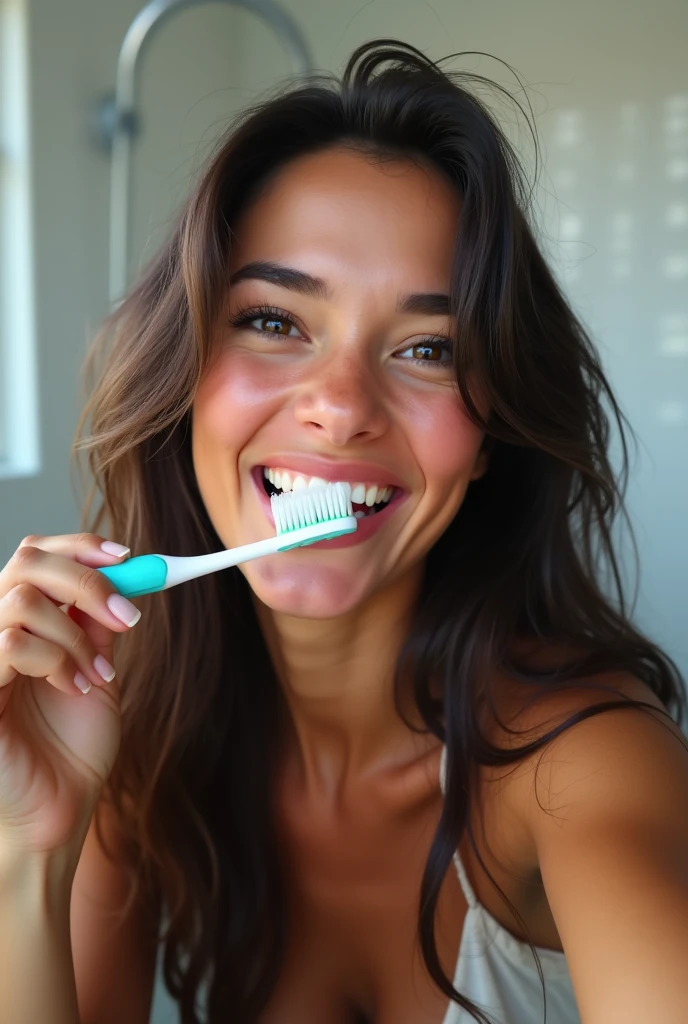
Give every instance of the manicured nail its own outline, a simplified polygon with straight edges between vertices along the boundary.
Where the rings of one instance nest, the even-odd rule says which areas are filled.
[[[118,557],[122,557],[130,552],[130,548],[111,541],[106,541],[101,543],[101,549],[107,553]]]
[[[110,682],[114,677],[116,673],[114,668],[102,655],[98,654],[94,660],[94,666],[97,673],[103,678],[105,682]]]
[[[85,676],[79,671],[77,671],[74,677],[74,682],[78,689],[84,694],[88,693],[92,687],[91,684]]]
[[[141,611],[120,594],[111,594],[107,599],[107,604],[112,613],[122,622],[129,627],[133,626],[139,619],[141,615]]]

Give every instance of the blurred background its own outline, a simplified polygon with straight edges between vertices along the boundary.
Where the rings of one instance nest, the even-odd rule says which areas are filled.
[[[435,59],[461,51],[483,51],[511,64],[522,77],[522,84],[497,60],[477,55],[455,58],[443,67],[476,71],[505,85],[523,105],[532,104],[543,160],[534,197],[541,243],[571,302],[597,342],[613,387],[641,442],[632,458],[628,502],[642,559],[635,619],[688,672],[688,136],[688,6],[684,0],[580,0],[575,4],[558,0],[370,0],[242,0],[241,4],[208,1],[176,5],[149,34],[140,52],[137,88],[137,130],[131,142],[129,279],[163,240],[195,174],[235,113],[306,66],[339,73],[354,47],[374,37],[394,37],[413,44]],[[88,340],[108,308],[118,272],[110,258],[111,132],[118,55],[129,27],[145,4],[135,0],[0,0],[0,564],[4,564],[24,535],[74,532],[78,527],[77,498],[70,483],[69,450],[83,399],[78,376]],[[533,176],[533,147],[526,124],[515,108],[485,93]],[[156,1024],[177,1019],[159,986],[152,1018]],[[166,2],[148,4],[151,24]]]

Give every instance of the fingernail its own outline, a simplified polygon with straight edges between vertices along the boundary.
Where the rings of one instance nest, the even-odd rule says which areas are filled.
[[[114,677],[116,673],[114,668],[102,655],[98,654],[94,660],[94,666],[97,673],[103,678],[105,682],[110,682]]]
[[[120,594],[111,594],[107,599],[107,604],[112,613],[122,622],[129,627],[133,626],[139,619],[141,615],[141,611]]]
[[[79,671],[77,671],[74,677],[74,682],[78,689],[84,694],[88,693],[91,688],[91,684],[85,676]]]
[[[122,557],[130,552],[130,548],[111,541],[105,541],[100,544],[102,550],[107,553],[118,557]]]

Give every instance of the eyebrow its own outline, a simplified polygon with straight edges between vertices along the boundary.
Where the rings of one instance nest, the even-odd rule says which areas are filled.
[[[230,286],[246,279],[262,280],[311,297],[327,299],[331,296],[325,280],[296,269],[269,261],[253,261],[238,269],[230,278]],[[400,297],[396,307],[396,312],[438,316],[450,316],[449,296],[441,293],[411,293]]]

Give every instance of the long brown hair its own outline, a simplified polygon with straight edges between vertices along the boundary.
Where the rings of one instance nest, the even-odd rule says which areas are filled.
[[[292,158],[336,145],[350,146],[374,159],[423,159],[451,179],[463,201],[451,282],[455,369],[460,394],[470,417],[485,430],[492,449],[490,468],[469,490],[457,516],[428,555],[424,585],[397,671],[413,681],[416,702],[427,726],[447,747],[446,799],[419,892],[419,937],[427,969],[442,991],[484,1023],[489,1018],[451,986],[439,963],[433,926],[439,889],[469,820],[469,785],[480,765],[510,765],[591,712],[579,712],[529,745],[506,751],[488,741],[477,710],[478,679],[486,686],[498,670],[548,693],[590,675],[623,670],[643,680],[675,715],[682,710],[682,681],[675,663],[632,625],[612,542],[612,525],[622,509],[627,473],[626,424],[592,345],[536,246],[528,184],[514,151],[488,108],[468,88],[486,79],[463,72],[447,73],[413,46],[383,38],[358,47],[341,77],[314,74],[243,112],[220,141],[168,241],[97,334],[85,367],[90,396],[77,431],[75,453],[86,449],[93,484],[85,506],[83,526],[129,544],[133,553],[198,554],[222,549],[198,492],[190,450],[190,411],[197,385],[212,355],[212,331],[226,294],[232,224],[270,178]],[[165,907],[164,978],[186,1024],[197,1024],[199,991],[206,985],[208,1021],[253,1024],[268,1000],[280,968],[288,926],[271,800],[274,756],[282,711],[281,694],[242,573],[232,568],[139,600],[144,616],[134,632],[118,639],[117,661],[123,684],[123,744],[106,789],[138,859],[132,889],[161,892]],[[508,641],[516,634],[578,653],[567,664],[549,672],[515,662]],[[616,475],[607,452],[612,419],[620,431],[622,466]],[[485,423],[465,386],[471,374],[493,410]],[[596,713],[629,701],[619,698],[593,707]]]

